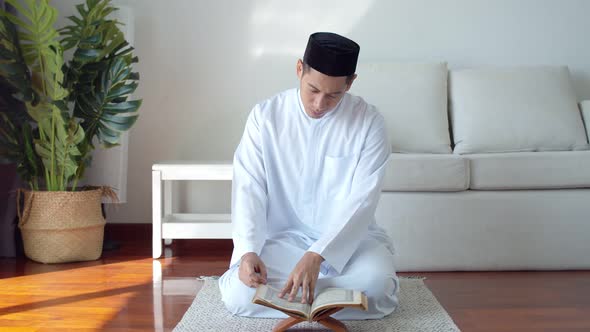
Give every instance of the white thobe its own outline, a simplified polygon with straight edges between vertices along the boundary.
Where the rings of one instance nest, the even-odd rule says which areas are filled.
[[[369,308],[367,312],[351,309],[344,309],[333,316],[339,319],[356,319],[379,318],[392,312],[397,305],[398,282],[393,263],[393,248],[391,240],[375,220],[375,210],[380,194],[384,172],[390,153],[383,117],[361,98],[346,93],[336,107],[319,119],[310,118],[304,110],[298,89],[292,89],[281,93],[255,106],[248,117],[243,136],[234,156],[232,191],[232,216],[234,248],[229,269],[220,279],[219,285],[225,305],[233,314],[255,317],[288,317],[281,312],[250,303],[255,289],[246,286],[238,279],[239,259],[247,252],[257,253],[268,268],[268,284],[280,289],[284,286],[289,274],[306,251],[318,253],[324,258],[315,293],[326,287],[340,287],[361,290],[368,294]]]

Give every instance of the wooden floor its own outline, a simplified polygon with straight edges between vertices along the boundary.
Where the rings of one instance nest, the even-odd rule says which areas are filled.
[[[120,227],[113,236],[126,239],[118,250],[106,252],[100,260],[94,262],[51,265],[38,264],[24,259],[0,259],[0,331],[171,331],[191,303],[200,286],[195,277],[203,275],[221,275],[227,267],[231,252],[231,240],[177,240],[166,252],[166,257],[155,261],[151,259],[149,228],[140,232]],[[568,272],[503,272],[411,273],[428,277],[425,282],[462,331],[560,331],[590,331],[590,271],[572,271]]]

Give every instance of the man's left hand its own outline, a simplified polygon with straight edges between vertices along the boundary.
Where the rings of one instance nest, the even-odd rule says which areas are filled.
[[[285,294],[289,294],[288,299],[291,303],[297,294],[300,288],[302,288],[302,298],[301,303],[312,303],[314,298],[314,292],[320,269],[320,266],[324,258],[317,253],[308,251],[304,254],[291,273],[285,285],[278,296],[282,298]]]

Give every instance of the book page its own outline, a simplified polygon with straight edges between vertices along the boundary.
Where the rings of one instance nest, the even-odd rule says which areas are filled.
[[[299,312],[307,317],[310,312],[310,305],[308,304],[301,303],[301,296],[294,297],[293,303],[288,301],[288,295],[285,295],[285,298],[279,298],[278,295],[281,291],[266,285],[260,285],[257,290],[254,299],[260,299],[265,302],[269,303],[277,307],[287,310],[292,311]]]
[[[319,293],[312,304],[311,310],[314,311],[321,307],[332,305],[340,306],[343,305],[352,305],[361,303],[361,294],[360,292],[348,289],[336,288],[326,288]]]

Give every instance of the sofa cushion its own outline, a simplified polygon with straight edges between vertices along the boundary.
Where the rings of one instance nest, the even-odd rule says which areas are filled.
[[[466,190],[469,186],[469,161],[461,156],[449,154],[410,154],[392,153],[389,160],[386,171],[384,181],[383,191],[459,191]]]
[[[450,97],[452,130],[455,144],[454,153],[467,153],[537,151],[582,150],[588,149],[588,142],[567,67],[563,66],[540,66],[536,67],[487,68],[452,71],[450,75]]]
[[[559,152],[531,152],[487,154],[472,154],[463,156],[470,160],[471,175],[470,188],[478,190],[529,189],[549,189],[590,187],[590,151],[561,151]]]
[[[410,153],[451,153],[448,116],[447,111],[447,68],[446,63],[432,63],[428,64],[410,63],[398,63],[391,62],[387,63],[360,64],[357,68],[358,77],[354,82],[350,92],[360,96],[368,102],[376,106],[385,119],[393,152]]]

